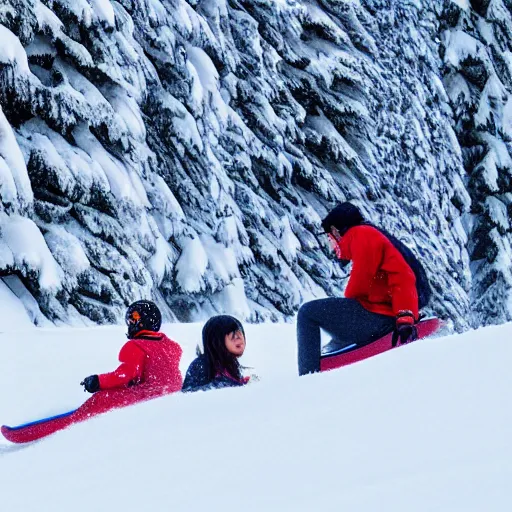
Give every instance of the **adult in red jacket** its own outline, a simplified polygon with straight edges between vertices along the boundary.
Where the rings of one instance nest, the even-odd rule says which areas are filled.
[[[95,413],[162,395],[182,390],[182,377],[179,367],[182,351],[181,347],[175,342],[159,331],[161,326],[161,314],[157,306],[152,301],[137,301],[128,308],[126,315],[129,341],[122,347],[119,354],[120,366],[113,372],[86,377],[81,384],[84,386],[85,390],[95,394],[81,409],[87,404]]]
[[[431,293],[424,271],[412,252],[390,234],[366,222],[358,208],[348,202],[338,205],[322,222],[322,227],[328,235],[338,258],[344,262],[352,261],[352,269],[345,293],[345,298],[328,298],[308,302],[300,308],[297,321],[299,375],[319,371],[321,354],[320,328],[332,336],[332,341],[324,348],[324,352],[331,353],[353,345],[364,345],[394,331],[393,342],[405,343],[416,337],[414,324],[418,321],[420,305],[425,306]]]

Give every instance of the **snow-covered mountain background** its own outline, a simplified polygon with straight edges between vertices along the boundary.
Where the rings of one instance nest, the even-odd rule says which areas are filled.
[[[3,0],[0,11],[0,301],[16,306],[19,314],[37,325],[85,322],[116,323],[129,301],[153,297],[170,320],[195,321],[221,310],[251,321],[288,319],[311,297],[342,294],[347,272],[334,262],[325,238],[317,235],[320,220],[339,200],[352,200],[375,222],[397,235],[421,257],[436,292],[430,312],[453,319],[456,328],[512,320],[512,252],[510,247],[512,104],[512,4],[507,0],[403,0],[238,0]]]

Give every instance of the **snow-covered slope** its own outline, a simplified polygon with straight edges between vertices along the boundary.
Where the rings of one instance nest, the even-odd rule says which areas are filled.
[[[104,415],[22,449],[0,444],[0,504],[3,511],[90,512],[94,510],[153,511],[228,510],[265,511],[426,511],[504,511],[512,509],[510,486],[512,475],[512,375],[510,371],[512,324],[486,328],[450,337],[421,341],[341,370],[300,378],[296,377],[294,325],[247,325],[248,343],[244,364],[253,366],[261,381],[245,388],[166,397]],[[0,422],[16,423],[77,405],[85,397],[77,384],[83,376],[115,367],[115,357],[122,340],[122,329],[116,327],[91,329],[53,329],[0,334]],[[201,324],[167,325],[164,331],[184,345],[183,369],[191,361]]]

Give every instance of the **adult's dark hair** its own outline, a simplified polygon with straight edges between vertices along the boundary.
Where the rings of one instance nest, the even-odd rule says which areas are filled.
[[[226,371],[233,377],[238,379],[242,379],[241,368],[238,358],[229,352],[225,344],[225,336],[239,330],[246,336],[242,325],[235,317],[227,315],[218,315],[209,319],[204,326],[202,332],[202,336],[204,352],[207,362],[208,381],[213,380],[218,372]]]
[[[332,209],[322,221],[322,227],[325,233],[330,233],[331,229],[332,225],[339,231],[340,235],[344,235],[351,227],[362,224],[365,220],[359,209],[354,205],[349,202],[339,203],[333,210]]]
[[[420,309],[427,305],[431,297],[431,290],[426,273],[422,265],[409,248],[394,236],[385,230],[366,221],[358,208],[349,202],[345,202],[337,205],[322,221],[322,227],[325,232],[329,233],[332,226],[336,227],[342,236],[352,227],[359,225],[369,225],[376,229],[389,239],[392,244],[401,254],[404,259],[413,271],[416,278],[416,285],[418,296],[418,305]]]

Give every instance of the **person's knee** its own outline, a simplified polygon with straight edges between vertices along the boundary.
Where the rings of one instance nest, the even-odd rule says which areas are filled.
[[[308,302],[304,304],[299,308],[297,319],[298,323],[301,323],[311,318],[311,302]]]

